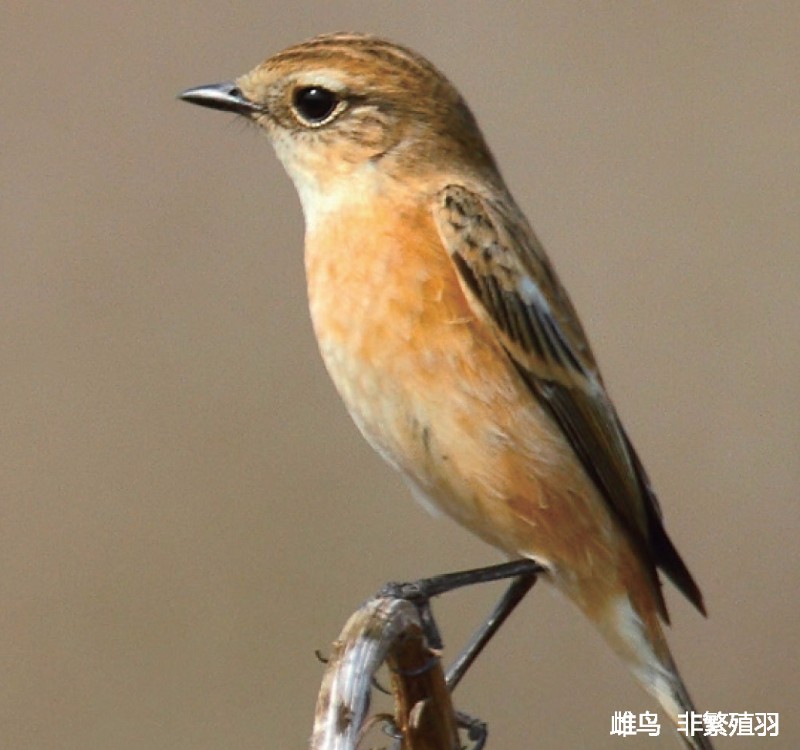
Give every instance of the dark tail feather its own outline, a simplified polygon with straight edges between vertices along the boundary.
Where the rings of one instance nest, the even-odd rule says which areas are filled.
[[[701,591],[664,529],[660,519],[652,519],[651,524],[651,543],[657,565],[683,594],[697,609],[705,617],[707,614]]]
[[[662,521],[659,503],[637,454],[627,435],[623,432],[641,489],[652,501],[644,505],[649,509],[648,518],[648,532],[650,548],[655,563],[702,615],[707,616],[702,594],[696,582],[667,534]]]

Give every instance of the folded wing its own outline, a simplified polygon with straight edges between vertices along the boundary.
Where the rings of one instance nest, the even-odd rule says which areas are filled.
[[[440,236],[454,264],[470,304],[480,309],[480,318],[488,321],[520,376],[557,423],[585,469],[618,520],[650,562],[655,590],[660,593],[655,568],[660,567],[701,612],[705,611],[700,591],[664,530],[658,503],[647,477],[606,392],[594,358],[573,307],[529,225],[513,205],[484,198],[459,185],[450,185],[438,195],[433,211]],[[662,615],[667,619],[666,606],[661,598]]]

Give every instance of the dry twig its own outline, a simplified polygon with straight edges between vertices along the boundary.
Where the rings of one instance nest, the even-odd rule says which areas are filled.
[[[456,750],[459,746],[457,721],[438,655],[428,645],[421,626],[417,607],[407,600],[379,595],[369,601],[350,617],[333,648],[317,701],[311,750],[355,750],[364,730],[371,725],[368,718],[372,682],[378,669],[385,661],[391,671],[395,711],[393,722],[400,732],[402,750]]]

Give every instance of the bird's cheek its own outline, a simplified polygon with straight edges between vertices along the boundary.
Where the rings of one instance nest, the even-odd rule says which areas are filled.
[[[297,172],[304,171],[301,166],[303,162],[303,149],[297,144],[295,139],[292,134],[284,129],[277,126],[273,123],[267,127],[267,132],[273,147],[278,158],[293,179]]]

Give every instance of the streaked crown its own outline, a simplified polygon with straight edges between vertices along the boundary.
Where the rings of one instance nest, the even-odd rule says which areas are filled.
[[[279,155],[289,169],[336,169],[336,164],[381,163],[383,169],[411,170],[417,174],[444,167],[457,173],[478,172],[486,179],[496,173],[494,162],[473,116],[460,94],[441,72],[421,56],[401,46],[373,36],[350,33],[338,33],[319,36],[278,53],[235,82],[244,98],[259,110],[249,114],[270,132]]]

